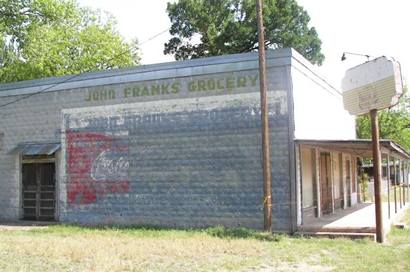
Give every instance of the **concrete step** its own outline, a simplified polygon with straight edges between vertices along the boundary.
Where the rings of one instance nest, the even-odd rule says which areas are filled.
[[[325,237],[333,239],[336,238],[340,238],[359,239],[369,239],[375,241],[376,237],[375,233],[369,233],[341,232],[333,232],[323,231],[315,232],[297,231],[299,232],[295,233],[296,235],[312,237]]]
[[[376,231],[375,227],[317,227],[311,226],[313,227],[306,226],[308,227],[299,227],[298,231],[301,232],[324,232],[339,233],[337,232],[346,233],[376,233]]]
[[[17,220],[15,221],[0,221],[0,225],[9,226],[41,226],[56,225],[60,224],[59,222],[55,221],[44,221],[26,220]]]

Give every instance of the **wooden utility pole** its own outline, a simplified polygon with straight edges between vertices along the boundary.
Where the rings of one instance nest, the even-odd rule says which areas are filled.
[[[370,110],[372,134],[372,142],[373,164],[374,181],[375,203],[375,208],[376,230],[376,238],[377,242],[382,243],[384,242],[383,219],[382,214],[381,191],[381,158],[379,138],[379,131],[378,124],[377,109]]]
[[[269,121],[267,97],[266,84],[265,42],[262,9],[262,0],[256,0],[257,16],[259,42],[259,72],[260,88],[261,110],[262,141],[263,167],[263,184],[264,198],[263,202],[264,208],[264,230],[268,232],[272,232],[272,210],[271,187],[271,175],[270,154],[269,131]]]

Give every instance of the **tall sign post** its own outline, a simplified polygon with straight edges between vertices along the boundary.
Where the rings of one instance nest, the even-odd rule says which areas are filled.
[[[259,70],[260,86],[261,108],[262,143],[263,165],[263,184],[264,198],[263,202],[264,210],[264,230],[268,232],[272,232],[272,210],[271,187],[271,177],[270,154],[269,131],[269,121],[267,97],[266,84],[265,42],[262,9],[262,0],[256,0],[257,18],[258,27],[259,47],[258,49],[259,53]]]
[[[377,114],[378,110],[390,107],[396,105],[402,93],[402,81],[401,77],[400,64],[392,59],[385,57],[380,57],[347,70],[342,82],[344,108],[351,114],[354,115],[370,114],[372,134],[373,174],[374,173],[375,209],[376,229],[376,240],[380,243],[384,242],[383,219],[381,197],[381,156],[379,140],[379,130]]]
[[[374,179],[375,209],[376,233],[376,240],[380,243],[384,242],[383,220],[382,213],[381,187],[381,175],[382,177],[381,168],[381,156],[379,138],[379,130],[377,113],[377,109],[371,109],[370,112],[372,139],[373,170]]]

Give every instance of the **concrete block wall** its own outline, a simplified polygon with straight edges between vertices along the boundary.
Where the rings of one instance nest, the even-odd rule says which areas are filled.
[[[263,227],[263,206],[259,101],[259,94],[252,93],[195,99],[168,100],[166,104],[155,102],[128,104],[104,107],[75,109],[64,111],[64,149],[66,161],[65,185],[68,197],[61,209],[61,217],[63,221],[93,224],[146,224],[185,227],[199,227],[220,224],[228,226],[245,226],[259,229]],[[274,220],[275,229],[288,230],[290,221],[289,190],[288,115],[286,101],[286,92],[270,92],[270,121],[272,137]]]

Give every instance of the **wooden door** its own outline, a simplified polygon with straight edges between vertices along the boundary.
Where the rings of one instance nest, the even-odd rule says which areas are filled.
[[[55,194],[55,163],[27,163],[22,165],[22,178],[23,188],[22,192],[23,204],[23,219],[28,220],[33,220],[46,221],[55,220],[55,205],[56,201]]]
[[[326,152],[321,152],[320,155],[320,184],[321,192],[321,208],[322,214],[332,213],[332,195],[331,172],[331,168],[330,153]]]

